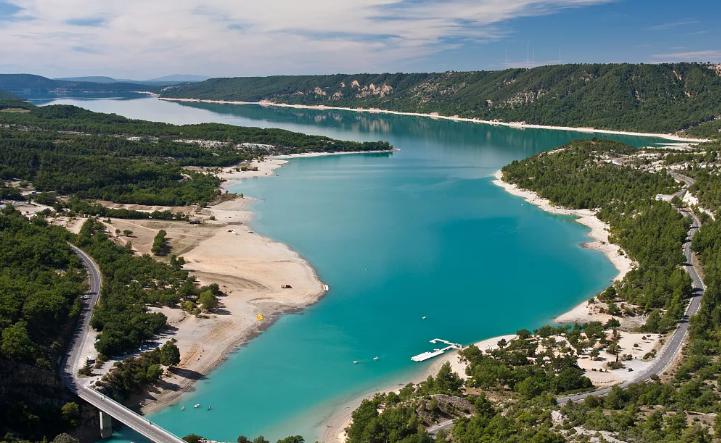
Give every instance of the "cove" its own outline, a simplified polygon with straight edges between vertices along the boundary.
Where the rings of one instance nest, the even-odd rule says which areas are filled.
[[[136,118],[177,123],[213,121],[248,126],[275,127],[351,140],[387,140],[401,150],[391,154],[364,154],[295,159],[277,171],[277,176],[240,182],[233,190],[256,198],[254,230],[291,246],[308,260],[331,290],[320,302],[299,313],[284,316],[267,331],[237,351],[177,403],[149,417],[180,436],[195,432],[213,440],[234,441],[239,434],[253,437],[261,434],[271,440],[297,433],[312,441],[319,437],[324,419],[357,395],[402,382],[423,369],[425,365],[411,362],[410,356],[429,349],[428,340],[437,337],[463,343],[540,326],[606,286],[616,273],[603,254],[580,247],[587,239],[587,229],[568,218],[548,214],[492,185],[490,176],[502,165],[592,134],[547,130],[517,129],[405,116],[263,107],[254,105],[180,104],[145,98],[141,99],[58,100],[54,101]],[[605,135],[596,136],[642,146],[661,142],[657,139]],[[115,441],[143,441],[138,435],[120,431]],[[212,410],[191,408],[193,404],[212,405]]]

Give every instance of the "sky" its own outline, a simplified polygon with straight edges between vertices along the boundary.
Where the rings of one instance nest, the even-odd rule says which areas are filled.
[[[170,74],[192,74],[212,77],[262,75],[379,72],[418,72],[460,70],[492,70],[562,63],[591,62],[644,62],[700,61],[721,62],[721,0],[271,0],[0,0],[0,73],[32,73],[51,77],[105,75],[117,78],[148,79]]]

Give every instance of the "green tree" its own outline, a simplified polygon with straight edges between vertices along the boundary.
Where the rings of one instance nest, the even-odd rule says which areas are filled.
[[[180,361],[180,353],[178,348],[174,340],[169,340],[161,346],[160,351],[160,364],[167,366],[173,366],[177,365]]]
[[[167,238],[167,232],[161,229],[156,235],[152,245],[151,250],[155,255],[160,256],[164,256],[168,254],[170,250],[170,247]]]
[[[54,438],[51,443],[79,443],[79,440],[66,433],[61,433]]]
[[[2,331],[2,343],[0,347],[2,354],[11,359],[20,361],[29,360],[33,357],[34,349],[33,343],[28,334],[26,322],[20,321]]]
[[[213,294],[211,290],[205,290],[200,293],[198,300],[205,311],[209,311],[217,307],[218,303],[217,297]]]
[[[77,426],[80,415],[80,409],[78,404],[74,402],[67,402],[62,406],[61,411],[62,418],[69,424],[74,427]]]

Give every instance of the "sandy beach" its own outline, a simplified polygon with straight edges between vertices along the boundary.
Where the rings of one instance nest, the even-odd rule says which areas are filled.
[[[518,129],[544,129],[590,133],[662,138],[670,141],[696,143],[705,142],[709,139],[703,139],[679,136],[675,134],[635,132],[582,127],[553,126],[549,125],[530,124],[523,122],[506,122],[463,117],[442,115],[437,113],[421,113],[397,111],[375,108],[359,108],[318,105],[309,105],[278,103],[266,100],[256,101],[241,101],[161,97],[157,97],[161,100],[181,102],[187,102],[241,105],[256,105],[299,109],[336,110],[367,113],[402,115],[453,121],[511,127]]]
[[[130,241],[136,254],[149,254],[155,234],[162,229],[167,232],[172,254],[182,256],[186,262],[184,268],[194,275],[201,286],[217,282],[225,295],[219,298],[219,307],[211,312],[197,316],[188,313],[179,308],[157,307],[150,308],[167,315],[169,328],[157,342],[175,339],[180,350],[181,363],[166,374],[164,380],[138,401],[146,414],[163,408],[177,401],[179,397],[224,360],[232,352],[267,328],[282,314],[300,310],[318,301],[327,291],[327,286],[320,280],[312,266],[288,246],[255,233],[249,224],[252,219],[252,198],[233,197],[205,208],[191,207],[164,207],[103,203],[108,206],[145,211],[168,210],[186,213],[195,223],[184,221],[111,219],[105,224],[114,240],[122,245]],[[237,171],[233,168],[224,171],[218,175],[224,180],[222,187],[225,191],[239,180],[273,175],[273,171],[285,164],[288,160],[270,157],[250,165],[253,170]],[[123,233],[127,230],[132,231],[129,237]]]
[[[217,283],[225,295],[219,298],[219,308],[197,317],[178,308],[163,307],[150,309],[166,314],[170,330],[162,336],[160,342],[172,338],[176,340],[181,354],[181,363],[170,371],[160,384],[140,400],[144,414],[155,411],[175,402],[182,393],[192,388],[193,383],[206,375],[236,349],[260,333],[282,314],[302,309],[319,300],[326,293],[326,287],[320,280],[311,265],[287,246],[257,234],[247,225],[252,217],[252,198],[234,198],[212,206],[194,211],[192,217],[203,221],[199,225],[180,221],[110,219],[109,232],[131,230],[133,235],[114,234],[118,243],[132,242],[133,249],[139,254],[149,254],[155,234],[161,229],[167,231],[172,253],[183,257],[186,262],[184,267],[203,285]],[[268,168],[278,163],[271,161]]]
[[[124,244],[130,241],[136,254],[149,254],[155,234],[162,229],[166,231],[171,247],[171,253],[183,257],[186,262],[184,267],[203,285],[217,283],[226,295],[220,298],[220,308],[200,316],[194,316],[178,308],[165,307],[152,309],[167,315],[169,330],[160,341],[174,338],[181,353],[181,363],[169,373],[160,384],[140,400],[143,412],[147,414],[172,404],[197,381],[214,369],[231,353],[267,328],[282,314],[300,310],[316,302],[327,292],[328,288],[319,278],[312,266],[288,246],[257,234],[249,225],[253,216],[251,208],[254,199],[234,197],[206,208],[188,207],[165,207],[103,203],[107,206],[145,211],[166,210],[184,213],[197,222],[193,224],[183,221],[110,219],[106,226],[117,243]],[[270,157],[251,163],[245,171],[225,167],[218,175],[223,181],[221,188],[227,192],[237,181],[271,176],[291,158],[368,153],[359,152],[325,153],[321,152]],[[123,235],[124,230],[133,231],[130,237]]]

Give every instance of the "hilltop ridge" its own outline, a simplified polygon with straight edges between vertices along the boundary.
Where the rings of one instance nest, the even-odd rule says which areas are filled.
[[[165,98],[191,98],[204,100],[263,101],[278,103],[383,109],[408,112],[437,113],[442,115],[548,125],[656,132],[682,132],[699,136],[716,136],[721,128],[721,65],[696,63],[671,64],[574,64],[545,66],[529,69],[509,69],[501,71],[473,71],[469,72],[356,74],[220,78],[165,88],[160,95]]]

